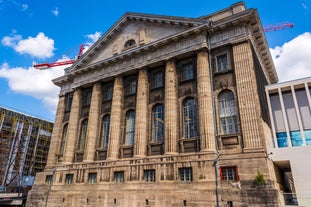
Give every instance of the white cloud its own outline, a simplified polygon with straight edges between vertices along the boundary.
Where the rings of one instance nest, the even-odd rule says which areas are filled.
[[[58,96],[60,88],[54,85],[51,80],[64,74],[64,68],[69,66],[61,66],[45,70],[38,70],[33,67],[23,68],[20,67],[10,68],[8,64],[5,63],[0,66],[0,78],[4,78],[8,80],[10,90],[16,93],[30,96],[35,98],[41,101],[48,110],[55,114],[56,109],[58,101]]]
[[[101,36],[101,32],[96,31],[94,34],[88,34],[84,36],[89,40],[87,41],[91,44],[92,44],[98,40]]]
[[[53,10],[52,11],[53,15],[58,16],[59,15],[59,11],[57,7]]]
[[[21,7],[22,7],[22,11],[26,11],[27,10],[29,6],[26,4],[22,4]]]
[[[280,82],[302,78],[311,76],[311,35],[310,31],[300,35],[290,41],[285,43],[281,46],[278,46],[274,48],[270,48],[270,50],[277,72]]]
[[[42,32],[39,32],[36,37],[29,37],[26,39],[22,39],[21,35],[14,34],[11,36],[6,36],[2,38],[1,43],[6,46],[12,47],[15,51],[21,54],[28,54],[34,57],[41,58],[45,58],[52,57],[53,55],[53,51],[55,50],[54,45],[54,40],[48,37]]]

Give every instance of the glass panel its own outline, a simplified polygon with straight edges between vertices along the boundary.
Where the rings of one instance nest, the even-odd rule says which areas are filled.
[[[300,131],[290,131],[290,135],[292,144],[292,146],[302,146],[303,144],[302,136],[301,135]]]
[[[126,117],[126,123],[125,140],[125,145],[130,146],[132,146],[134,143],[135,127],[135,111],[128,111]]]
[[[161,72],[156,72],[155,74],[154,72],[152,84],[152,88],[158,88],[163,86],[163,73]]]
[[[311,147],[311,130],[304,130],[305,139],[306,141],[306,145],[310,145]]]
[[[182,80],[189,80],[194,78],[193,69],[193,63],[189,63],[187,64],[183,64],[182,67]]]
[[[179,168],[179,175],[180,181],[184,181],[188,182],[192,181],[192,169],[191,167],[189,168]]]
[[[227,54],[222,54],[224,55],[220,55],[216,57],[217,59],[217,72],[225,71],[228,70],[228,63]]]
[[[110,127],[110,116],[108,115],[106,116],[104,116],[102,124],[102,132],[101,147],[106,148],[107,148],[108,144],[109,133]]]
[[[286,132],[280,132],[278,133],[277,134],[277,139],[278,147],[280,148],[284,147],[288,147],[287,138]]]
[[[235,170],[236,172],[236,167],[223,167],[222,170],[222,180],[236,180],[236,175]]]
[[[92,184],[96,183],[97,179],[97,173],[89,173],[88,181],[91,185]]]
[[[60,154],[63,155],[64,151],[64,149],[66,141],[67,134],[68,124],[65,124],[63,130],[62,139],[60,151]]]
[[[163,142],[164,138],[164,109],[163,105],[157,105],[159,106],[155,106],[153,110],[153,118],[152,135],[152,141],[155,142]]]
[[[114,172],[114,178],[115,182],[122,183],[124,182],[124,172],[122,171],[120,172]]]
[[[220,120],[221,124],[221,133],[224,134],[235,134],[238,132],[238,128],[236,114],[236,108],[234,96],[232,92],[230,91],[225,91],[221,93],[220,93],[218,97],[219,111]]]
[[[145,170],[144,173],[145,182],[155,182],[155,170]]]
[[[196,104],[194,99],[189,99],[184,102],[183,111],[184,118],[183,116],[184,126],[184,138],[189,138],[194,137],[197,135],[196,130],[197,129],[196,124]]]
[[[83,121],[81,125],[81,131],[79,143],[78,150],[79,150],[83,151],[85,146],[86,137],[87,133],[87,129],[88,121],[87,119]]]

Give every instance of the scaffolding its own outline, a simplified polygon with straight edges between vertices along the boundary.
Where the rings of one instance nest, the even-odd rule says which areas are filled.
[[[5,193],[21,193],[24,187],[28,187],[33,184],[26,181],[28,180],[34,180],[28,178],[34,177],[37,172],[43,171],[46,164],[53,126],[53,123],[21,113],[15,111],[0,107],[0,183],[1,185],[0,192]]]

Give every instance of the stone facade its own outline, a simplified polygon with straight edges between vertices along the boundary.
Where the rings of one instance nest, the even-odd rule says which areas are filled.
[[[55,84],[61,87],[60,98],[47,167],[44,172],[37,175],[34,187],[29,196],[27,207],[40,206],[46,203],[51,206],[174,206],[279,206],[277,186],[274,182],[275,176],[266,152],[267,134],[271,133],[269,120],[264,118],[268,116],[263,108],[261,88],[278,80],[256,9],[247,9],[243,3],[238,3],[221,11],[198,18],[184,18],[131,13],[127,13],[118,21],[73,65],[67,69],[65,75],[54,80]],[[267,185],[260,186],[253,184],[259,170],[264,176]],[[258,73],[263,75],[264,82],[258,81]]]

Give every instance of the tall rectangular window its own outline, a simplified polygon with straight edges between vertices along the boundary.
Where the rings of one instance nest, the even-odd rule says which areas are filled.
[[[154,72],[153,75],[151,83],[151,89],[153,89],[163,87],[163,72],[161,71],[157,71],[159,72]]]
[[[238,180],[238,174],[237,167],[235,166],[231,166],[229,167],[221,167],[220,170],[220,176],[221,180],[231,181],[235,181]]]
[[[47,175],[46,178],[45,182],[47,185],[51,185],[53,182],[53,175]]]
[[[126,78],[125,77],[125,82],[124,87],[125,91],[125,95],[132,95],[136,94],[137,86],[137,80],[136,76],[131,76]]]
[[[180,168],[178,169],[179,175],[179,179],[180,181],[189,182],[193,181],[192,168],[193,167],[188,167],[184,168]]]
[[[65,180],[65,184],[72,184],[73,182],[73,174],[66,174]]]
[[[145,182],[155,182],[155,170],[153,169],[151,170],[144,170],[144,178]]]
[[[133,146],[134,144],[135,128],[135,111],[131,110],[127,112],[126,117],[126,123],[125,136],[125,140],[124,144],[127,146]]]
[[[235,100],[233,92],[229,90],[223,90],[218,96],[219,115],[220,119],[221,133],[223,135],[232,134],[236,134],[238,131],[237,121]]]
[[[82,105],[83,107],[88,106],[91,104],[92,92],[92,88],[89,88],[82,90]]]
[[[107,101],[112,100],[113,92],[113,84],[111,83],[107,83],[109,84],[105,84],[103,87],[103,93],[102,91],[103,95],[103,101]]]
[[[118,183],[123,183],[124,181],[124,171],[117,171],[115,172],[114,173],[114,181]]]
[[[221,72],[229,70],[228,69],[228,59],[227,54],[224,54],[216,56],[216,66],[217,72]]]
[[[65,112],[69,112],[71,109],[72,102],[73,98],[73,93],[69,93],[65,95]]]
[[[182,64],[181,67],[181,71],[182,69],[181,74],[182,72],[181,77],[182,75],[181,80],[183,81],[190,80],[194,78],[194,66],[193,62],[189,62],[189,63]]]
[[[88,183],[93,184],[95,184],[97,181],[97,173],[89,173],[88,176]]]

